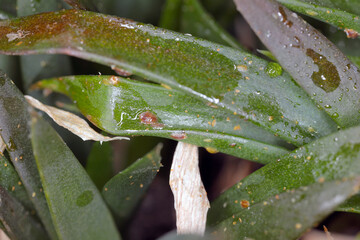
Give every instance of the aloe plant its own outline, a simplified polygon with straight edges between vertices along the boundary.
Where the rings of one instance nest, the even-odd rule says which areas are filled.
[[[206,1],[192,0],[142,1],[40,0],[0,0],[0,228],[12,239],[131,239],[132,221],[146,212],[143,208],[152,187],[159,183],[161,156],[169,157],[170,142],[179,141],[205,148],[210,153],[222,153],[262,164],[260,168],[232,186],[213,200],[207,218],[207,239],[297,239],[335,211],[360,213],[359,181],[360,173],[360,98],[359,41],[360,21],[357,1],[352,1],[264,0]],[[131,137],[131,142],[118,144],[96,143],[90,147],[88,143],[75,140],[73,135],[50,124],[52,120],[34,108],[28,93],[41,102],[71,111],[85,119],[108,140],[113,136]],[[245,48],[227,28],[236,21],[237,9],[267,49],[259,49],[260,57]],[[54,121],[85,134],[87,125],[77,125],[78,119],[74,114],[70,120],[61,117],[61,110]],[[160,239],[197,239],[203,237],[168,234]],[[297,13],[307,15],[306,22]],[[325,34],[314,28],[319,25]],[[208,171],[205,163],[201,173]],[[115,146],[121,146],[120,158],[118,150]],[[164,10],[159,18],[159,8]],[[119,166],[118,158],[123,159]],[[171,198],[162,201],[172,202]],[[49,111],[55,108],[45,107]]]

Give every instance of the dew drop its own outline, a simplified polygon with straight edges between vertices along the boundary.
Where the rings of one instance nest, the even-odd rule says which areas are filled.
[[[283,70],[282,71],[282,67],[277,63],[273,62],[269,62],[266,68],[265,67],[265,72],[271,77],[277,77],[281,75]]]

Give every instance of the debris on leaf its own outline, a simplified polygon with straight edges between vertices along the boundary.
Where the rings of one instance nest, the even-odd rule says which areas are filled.
[[[202,182],[198,164],[198,147],[187,143],[179,142],[175,151],[171,169],[169,182],[174,196],[174,204],[176,212],[176,216],[177,234],[193,234],[204,235],[206,224],[207,212],[210,206],[205,189]]]
[[[130,139],[126,137],[110,137],[104,136],[98,133],[91,128],[86,121],[72,113],[49,106],[43,104],[34,98],[30,96],[25,96],[25,97],[29,104],[35,108],[45,112],[59,125],[67,129],[84,140],[84,141],[91,140],[103,142],[101,141],[126,140]]]

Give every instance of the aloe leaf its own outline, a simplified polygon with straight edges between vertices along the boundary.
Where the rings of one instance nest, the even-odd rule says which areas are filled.
[[[202,101],[178,91],[169,89],[153,84],[140,83],[113,76],[77,76],[41,81],[36,86],[61,92],[71,97],[84,116],[97,126],[107,132],[117,135],[142,135],[164,137],[183,141],[244,158],[266,163],[276,159],[288,151],[286,149],[276,145],[286,145],[276,137],[253,124],[225,111],[221,108],[215,108],[205,105]]]
[[[262,202],[257,203],[251,206],[234,213],[233,215],[216,226],[221,234],[225,235],[225,239],[275,239],[279,240],[296,239],[303,233],[310,229],[316,224],[329,214],[341,203],[354,193],[354,187],[358,187],[359,182],[354,180],[346,180],[344,181],[333,181],[313,184],[309,186],[303,187],[277,195],[271,197]]]
[[[333,25],[339,28],[344,29],[351,29],[359,34],[360,30],[360,21],[359,17],[360,13],[360,3],[356,0],[348,1],[336,0],[338,1],[320,0],[315,1],[305,0],[276,0],[283,4],[290,9],[297,12],[304,14]]]
[[[337,122],[340,127],[347,127],[357,125],[360,118],[360,103],[359,105],[360,94],[357,90],[360,78],[360,70],[335,46],[320,33],[294,13],[293,13],[273,0],[235,0],[238,9],[243,15],[255,32],[280,63],[321,107]]]
[[[102,194],[105,200],[108,204],[113,212],[117,215],[119,222],[122,223],[130,217],[159,170],[161,166],[161,159],[160,152],[162,148],[162,144],[158,144],[153,150],[143,157],[139,159],[134,163],[123,171],[119,173],[106,183],[103,189]]]
[[[42,191],[42,186],[39,174],[34,157],[30,139],[30,128],[29,124],[30,118],[28,111],[29,107],[23,95],[15,85],[4,73],[0,72],[0,130],[1,137],[7,146],[7,150],[10,156],[12,164],[13,164],[26,190],[28,195],[51,238],[55,239],[56,234],[52,224],[51,218],[44,194]]]
[[[12,165],[7,159],[7,158],[0,153],[0,186],[2,186],[9,194],[10,195],[22,204],[25,208],[29,210],[33,210],[33,206],[20,179],[17,173]]]
[[[290,189],[298,188],[302,186],[307,186],[319,182],[329,181],[339,179],[360,175],[360,138],[360,127],[353,127],[327,136],[297,149],[293,152],[282,157],[277,161],[267,165],[253,173],[223,193],[213,202],[208,215],[208,222],[213,225],[230,217],[235,213],[243,209],[241,200],[246,200],[251,205],[263,202],[270,197]]]
[[[121,68],[138,75],[180,90],[214,105],[227,109],[230,114],[235,114],[247,119],[278,135],[284,139],[298,145],[308,142],[320,136],[326,135],[336,130],[336,125],[325,113],[317,108],[303,90],[285,72],[278,76],[270,76],[264,71],[267,67],[268,62],[244,52],[189,36],[126,20],[94,13],[77,10],[70,10],[54,13],[46,13],[9,21],[2,21],[0,28],[0,54],[61,53],[79,57],[112,66],[114,68]],[[51,32],[46,26],[56,26]]]
[[[6,232],[11,239],[27,239],[31,236],[32,239],[37,239],[41,240],[45,239],[49,239],[45,231],[42,226],[25,208],[17,199],[13,197],[0,185],[0,220],[6,230]]]
[[[181,32],[189,33],[195,36],[199,37],[218,43],[237,48],[243,49],[237,40],[235,39],[228,33],[214,20],[212,16],[207,13],[198,0],[184,0],[182,5],[181,26]]]
[[[69,57],[61,55],[38,55],[34,56],[20,56],[21,71],[25,92],[31,84],[36,81],[40,79],[59,76],[65,75],[69,75],[71,72],[70,60]],[[61,8],[61,4],[59,4],[58,0],[17,0],[17,16],[25,16],[32,15],[37,13],[53,11],[59,10]]]
[[[34,149],[34,154],[44,188],[44,190],[56,231],[58,235],[59,239],[120,239],[119,235],[111,215],[99,192],[81,165],[70,150],[51,126],[44,120],[33,114],[31,132],[31,138]]]
[[[86,170],[89,176],[100,191],[104,185],[113,175],[113,170],[112,153],[113,153],[111,144],[108,142],[98,143],[100,142],[95,142],[93,145],[86,163]]]

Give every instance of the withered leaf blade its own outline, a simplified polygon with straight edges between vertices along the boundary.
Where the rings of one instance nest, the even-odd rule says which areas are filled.
[[[41,102],[30,96],[24,96],[30,105],[46,113],[59,125],[67,129],[85,141],[89,140],[100,141],[100,142],[104,141],[125,140],[130,140],[126,137],[110,137],[104,136],[98,133],[91,128],[86,121],[72,113],[49,106],[42,104]]]

